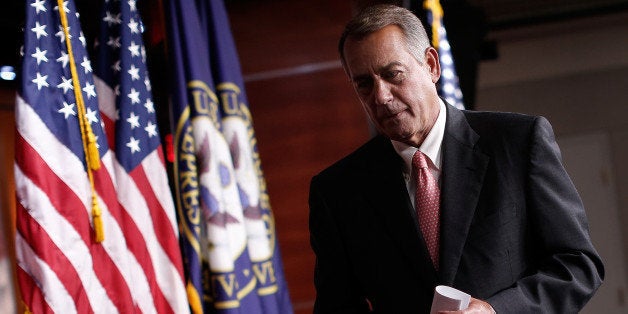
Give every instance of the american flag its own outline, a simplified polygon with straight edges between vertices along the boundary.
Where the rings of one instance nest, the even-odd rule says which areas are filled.
[[[101,78],[94,76],[75,5],[71,0],[62,1],[36,0],[28,0],[26,4],[26,20],[20,92],[16,104],[16,153],[15,176],[17,194],[16,247],[18,282],[24,303],[31,312],[80,313],[189,313],[185,292],[174,207],[168,185],[146,70],[139,15],[134,1],[106,1],[102,21],[103,25],[99,49],[99,60],[94,69]],[[86,135],[81,127],[82,116],[96,138],[100,168],[89,166],[85,147]],[[94,208],[100,208],[104,238],[101,242],[94,234],[98,227]]]
[[[439,0],[425,0],[422,5],[427,11],[427,17],[432,29],[432,45],[438,50],[441,66],[441,77],[438,83],[438,89],[439,95],[445,99],[450,104],[460,109],[464,109],[463,95],[459,85],[459,79],[455,69],[455,65],[453,59],[449,42],[447,38],[447,34],[443,22],[443,11]]]

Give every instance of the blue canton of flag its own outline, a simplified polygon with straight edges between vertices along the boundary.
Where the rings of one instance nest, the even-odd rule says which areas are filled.
[[[80,132],[66,133],[68,129],[80,130],[77,116],[77,107],[74,88],[74,80],[78,80],[83,97],[87,117],[98,140],[98,145],[101,156],[105,152],[107,147],[104,134],[98,123],[99,119],[98,106],[95,87],[92,75],[92,66],[86,50],[86,40],[80,28],[79,16],[72,1],[63,1],[63,6],[68,22],[68,32],[67,36],[73,48],[73,58],[76,63],[78,78],[73,78],[70,69],[70,59],[66,47],[66,35],[60,21],[57,1],[36,0],[27,4],[27,12],[29,24],[25,30],[24,60],[22,72],[22,96],[26,102],[30,104],[60,141],[69,148],[77,157],[84,159],[83,145]]]
[[[111,112],[116,122],[115,130],[114,149],[119,162],[123,165],[126,171],[132,170],[150,153],[161,145],[157,127],[154,105],[151,94],[151,87],[146,68],[146,53],[141,34],[142,25],[136,6],[136,1],[107,0],[104,5],[101,26],[102,31],[98,42],[98,57],[96,67],[97,74],[108,86],[113,88],[115,99],[115,112]]]
[[[453,105],[459,109],[464,109],[463,95],[459,85],[459,79],[456,73],[455,66],[451,52],[451,49],[443,22],[443,11],[439,0],[425,0],[422,5],[427,11],[428,21],[432,28],[432,44],[438,51],[441,64],[441,77],[438,83],[438,89],[439,95],[445,99],[449,104]]]

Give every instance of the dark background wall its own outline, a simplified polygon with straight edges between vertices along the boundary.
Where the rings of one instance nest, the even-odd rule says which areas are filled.
[[[370,132],[366,117],[339,63],[336,50],[337,40],[345,23],[359,7],[378,2],[394,2],[417,8],[418,1],[378,1],[226,0],[233,34],[238,49],[264,173],[267,182],[287,278],[296,313],[311,313],[314,298],[313,277],[314,257],[309,246],[307,197],[310,177],[353,150],[369,138]],[[624,165],[628,154],[627,98],[625,83],[628,72],[628,17],[616,13],[626,12],[628,1],[614,0],[449,0],[441,0],[445,9],[446,21],[467,104],[476,109],[515,111],[547,115],[553,123],[560,139],[588,132],[608,132],[614,175],[610,176],[616,209],[611,219],[623,226],[628,224],[628,168]],[[12,163],[13,159],[13,109],[15,83],[0,82],[0,201],[4,228],[11,226],[10,210],[13,205]],[[24,4],[21,0],[4,1],[0,10],[0,26],[6,33],[6,43],[0,50],[0,62],[15,62],[19,45],[20,17]],[[163,62],[163,37],[157,32],[148,32],[146,42],[154,47],[149,53],[153,62],[151,75],[156,91],[166,84],[167,73],[154,63]],[[622,255],[628,244],[623,228],[610,232],[599,226],[592,226],[593,231],[603,235],[600,245],[613,242],[615,255]],[[625,265],[621,265],[609,275],[623,278],[601,303],[625,304],[626,276]],[[142,0],[145,22],[159,25],[160,11],[145,9],[158,2]],[[89,0],[77,0],[86,20],[97,11]],[[156,92],[156,103],[165,104],[163,96]],[[96,25],[86,23],[84,31],[88,34]]]

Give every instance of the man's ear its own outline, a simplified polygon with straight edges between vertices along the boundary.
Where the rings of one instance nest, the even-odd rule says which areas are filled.
[[[432,47],[430,47],[426,49],[425,54],[425,61],[426,65],[430,72],[433,84],[434,83],[436,83],[439,79],[441,74],[441,70],[440,65],[438,53],[436,49]]]

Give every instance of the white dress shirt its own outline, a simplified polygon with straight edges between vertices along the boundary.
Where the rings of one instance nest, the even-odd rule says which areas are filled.
[[[446,108],[443,101],[439,99],[440,106],[438,116],[436,122],[419,148],[414,147],[398,141],[392,140],[391,141],[395,150],[402,158],[404,162],[404,166],[403,173],[408,193],[413,206],[415,202],[416,180],[415,175],[412,170],[412,158],[416,151],[419,150],[428,157],[428,166],[435,180],[440,184],[440,179],[442,160],[442,142],[445,130],[446,114]]]

